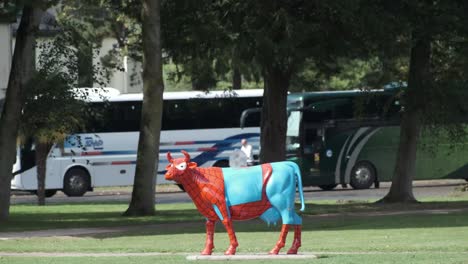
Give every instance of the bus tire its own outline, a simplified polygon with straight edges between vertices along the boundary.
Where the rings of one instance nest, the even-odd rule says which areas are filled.
[[[376,180],[376,172],[375,168],[370,162],[364,161],[359,161],[361,162],[356,163],[351,172],[350,179],[350,185],[355,189],[369,189]]]
[[[319,188],[325,191],[333,190],[336,186],[337,188],[337,184],[328,184],[324,185],[318,185]]]
[[[90,188],[90,177],[88,173],[84,169],[78,168],[70,168],[65,175],[64,180],[63,192],[70,197],[76,197],[83,196]]]
[[[45,190],[45,197],[48,198],[53,197],[57,192],[57,190],[53,189],[48,189],[50,190]],[[38,195],[38,194],[37,190],[36,190],[32,192],[33,194]]]
[[[229,161],[227,160],[220,160],[216,162],[213,166],[214,167],[219,167],[224,168],[229,167]]]

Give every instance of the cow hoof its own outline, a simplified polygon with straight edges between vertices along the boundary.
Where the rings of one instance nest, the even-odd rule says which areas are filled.
[[[269,253],[271,255],[278,255],[281,248],[276,247],[272,249]]]
[[[223,254],[228,255],[235,255],[236,251],[236,248],[231,246],[225,251],[225,253]]]
[[[205,247],[203,251],[200,253],[203,255],[211,255],[214,248],[214,246],[209,246]]]
[[[287,254],[297,254],[298,250],[297,248],[290,248],[287,252]]]

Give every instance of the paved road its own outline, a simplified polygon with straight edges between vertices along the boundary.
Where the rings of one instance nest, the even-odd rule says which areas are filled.
[[[350,187],[346,188],[339,187],[332,191],[323,191],[314,187],[308,187],[304,189],[304,194],[306,201],[323,200],[366,200],[382,198],[389,191],[390,183],[382,183],[379,189],[374,188],[366,190],[354,190]],[[102,202],[106,201],[125,202],[130,201],[131,195],[128,191],[104,191],[87,192],[84,197],[67,197],[62,192],[58,192],[54,197],[47,199],[47,203],[59,203]],[[441,196],[445,196],[450,195],[456,192],[456,188],[466,182],[463,180],[449,180],[447,181],[422,181],[414,183],[414,193],[417,199],[426,197]],[[173,187],[171,191],[157,192],[156,199],[158,204],[185,202],[191,201],[187,194],[183,192],[175,191]],[[11,199],[12,204],[36,203],[36,196],[23,193],[14,192]]]

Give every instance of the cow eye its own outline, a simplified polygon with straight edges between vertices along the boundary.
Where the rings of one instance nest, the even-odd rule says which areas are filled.
[[[183,162],[183,163],[176,165],[176,168],[179,170],[185,170],[187,165],[186,162]]]

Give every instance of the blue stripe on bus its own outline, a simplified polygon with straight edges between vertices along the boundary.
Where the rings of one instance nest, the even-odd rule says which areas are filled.
[[[184,145],[208,144],[214,144],[216,145],[220,143],[238,143],[238,138],[235,136],[222,140],[206,140],[184,141],[166,142],[162,142],[161,141],[160,146],[171,146],[175,145],[179,146]],[[69,139],[64,142],[64,147],[66,148],[79,147],[79,146],[71,144]],[[256,136],[248,136],[251,137],[257,137],[260,135],[257,133],[248,133],[244,134],[238,135],[237,136],[254,134]],[[251,140],[251,142],[255,142],[259,141],[259,138],[254,138],[256,139]],[[97,149],[95,150],[91,150],[88,152],[94,152],[94,151],[98,152],[101,150]]]
[[[224,145],[227,143],[222,143],[220,144],[216,144],[215,146],[211,147],[189,148],[181,146],[177,148],[168,148],[160,149],[160,152],[179,152],[182,150],[184,150],[188,152],[204,152],[202,153],[209,152],[219,153],[221,152],[230,150],[234,150],[237,148],[233,146],[227,147],[216,147],[216,145]],[[124,150],[126,151],[84,151],[79,155],[83,156],[114,155],[136,155],[138,151],[128,151]]]
[[[238,140],[236,139],[226,139],[222,140],[212,140],[186,141],[166,142],[162,142],[161,141],[160,146],[167,146],[178,145],[176,146],[185,145],[206,144],[216,144],[221,142],[228,143],[238,143]],[[256,140],[252,140],[252,142],[256,142],[260,140],[258,139],[254,139]]]
[[[217,141],[217,143],[210,148],[216,150],[212,151],[208,151],[204,152],[197,156],[191,158],[191,161],[195,162],[198,164],[203,164],[211,160],[221,160],[230,159],[227,157],[220,157],[216,158],[216,155],[222,151],[219,150],[228,149],[236,149],[232,146],[240,142],[240,140],[244,138],[246,139],[250,139],[254,137],[258,137],[261,135],[258,133],[243,133],[245,134],[240,134],[229,137],[221,141]],[[167,170],[160,170],[157,174],[164,174]],[[173,151],[180,151],[181,149]]]
[[[184,142],[185,143],[192,143],[186,145],[201,144],[206,144],[210,142],[216,143],[210,147],[190,148],[183,148],[183,144],[179,144],[180,148],[160,149],[160,152],[180,152],[181,150],[185,150],[189,152],[199,151],[203,151],[201,154],[195,157],[192,157],[192,161],[198,164],[203,164],[211,160],[224,160],[229,158],[227,157],[220,157],[216,158],[216,155],[223,151],[236,149],[234,145],[238,144],[242,138],[249,139],[261,136],[259,133],[244,133],[229,137],[223,140],[190,141]],[[85,156],[98,155],[124,155],[137,154],[137,151],[101,151],[83,151],[81,155]],[[165,169],[157,172],[160,173],[166,173]],[[135,164],[137,162],[132,160],[131,164]],[[96,165],[105,165],[97,162]],[[250,141],[256,141],[255,139]]]
[[[135,154],[138,152],[136,151],[130,151],[124,150],[126,151],[84,151],[80,154],[83,156],[88,156],[105,155],[130,155]]]
[[[192,161],[196,162],[198,164],[203,164],[208,161],[210,160],[214,160],[216,155],[220,152],[219,149],[230,148],[235,144],[239,143],[241,139],[245,138],[246,139],[259,136],[259,133],[243,133],[245,134],[240,134],[229,137],[224,140],[219,142],[211,147],[219,150],[217,151],[204,152],[194,158],[192,158]]]

